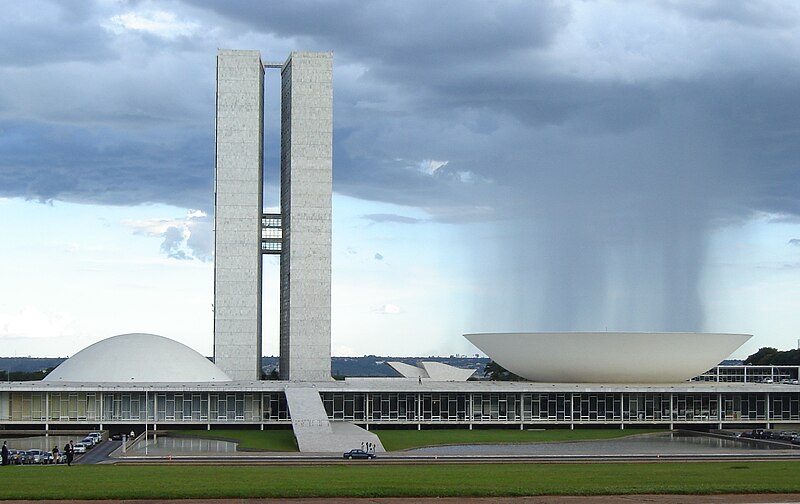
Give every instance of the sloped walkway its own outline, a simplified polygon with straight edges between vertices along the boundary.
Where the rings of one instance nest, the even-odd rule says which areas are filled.
[[[318,391],[315,387],[308,385],[292,384],[285,387],[285,394],[299,451],[304,452],[337,452],[342,453],[355,448],[363,448],[369,443],[373,445],[375,452],[385,452],[378,436],[349,422],[330,422]]]

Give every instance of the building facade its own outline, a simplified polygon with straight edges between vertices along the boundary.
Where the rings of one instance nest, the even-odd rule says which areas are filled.
[[[486,382],[416,384],[415,380],[396,379],[391,383],[356,380],[352,383],[331,381],[315,384],[330,421],[345,421],[367,426],[392,425],[419,428],[446,426],[470,428],[474,426],[554,427],[609,426],[620,428],[632,426],[657,425],[665,427],[692,426],[701,428],[752,427],[773,427],[784,424],[800,424],[800,391],[796,385],[775,384],[690,382],[666,386],[642,385],[593,385]],[[0,421],[6,428],[54,430],[88,426],[114,430],[114,425],[149,425],[153,428],[182,425],[207,426],[229,425],[252,426],[279,426],[292,424],[282,382],[261,381],[186,385],[69,384],[13,383],[0,385]]]
[[[264,72],[259,51],[243,51],[219,50],[217,57],[215,187],[214,330],[214,362],[234,380],[258,379],[260,375],[262,328],[262,268],[261,233],[263,206],[263,104]]]
[[[282,379],[294,381],[330,380],[331,274],[332,119],[332,53],[293,52],[283,65],[264,64],[258,51],[219,50],[217,57],[215,200],[214,358],[216,364],[234,380],[259,380],[262,343],[262,254],[280,254],[280,371]],[[279,68],[281,72],[281,214],[263,213],[263,167],[264,69]]]
[[[330,359],[331,311],[331,219],[333,130],[332,101],[332,53],[294,52],[282,69],[281,124],[281,205],[283,236],[280,269],[280,379],[296,381],[322,381],[331,379]]]

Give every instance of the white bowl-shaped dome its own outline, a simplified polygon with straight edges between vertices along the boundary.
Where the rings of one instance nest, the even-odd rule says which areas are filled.
[[[464,334],[465,338],[506,369],[528,380],[542,382],[593,383],[674,383],[688,380],[712,368],[747,341],[752,335],[709,333],[669,333],[583,332],[579,333],[498,333]]]
[[[182,343],[160,336],[149,334],[134,333],[114,336],[90,345],[62,363],[46,376],[42,381],[87,382],[194,382],[231,381],[230,377],[202,355]]]

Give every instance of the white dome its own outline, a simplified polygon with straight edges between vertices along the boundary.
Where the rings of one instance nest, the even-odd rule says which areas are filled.
[[[591,333],[499,333],[465,334],[465,338],[506,369],[528,380],[539,382],[606,383],[669,383],[686,381],[712,368],[747,341],[752,335],[709,333],[655,333],[595,332]]]
[[[205,357],[182,343],[158,335],[134,333],[114,336],[90,345],[62,363],[46,376],[42,381],[87,382],[191,382],[232,381],[227,375]]]

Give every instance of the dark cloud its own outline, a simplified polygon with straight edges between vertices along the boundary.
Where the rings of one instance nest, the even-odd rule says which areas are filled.
[[[796,246],[800,247],[800,239],[794,238],[796,239],[790,239],[788,242],[789,245]]]
[[[180,247],[185,243],[184,229],[173,226],[168,228],[163,235],[164,240],[161,246],[161,251],[171,258],[182,260],[185,260],[190,258],[186,252]]]
[[[160,128],[128,130],[109,127],[86,128],[64,125],[14,121],[0,123],[0,160],[0,196],[25,198],[40,201],[56,200],[114,205],[134,205],[144,203],[165,203],[187,208],[198,208],[208,212],[213,211],[213,133],[179,128]]]
[[[374,258],[376,260],[381,261],[385,258],[384,257],[383,255],[379,253],[375,253]]]
[[[365,219],[375,223],[382,223],[389,222],[407,224],[416,224],[421,222],[421,219],[414,218],[395,214],[367,214],[362,216]]]
[[[477,300],[476,316],[518,329],[699,330],[705,321],[699,291],[709,233],[718,226],[766,212],[788,222],[800,217],[800,73],[797,59],[798,9],[792,2],[666,1],[636,6],[649,12],[649,19],[628,14],[630,5],[550,2],[266,2],[197,0],[167,5],[205,24],[199,34],[166,39],[148,33],[111,34],[100,25],[113,14],[86,2],[73,10],[46,3],[42,20],[9,15],[1,26],[0,75],[0,196],[126,205],[153,201],[211,211],[213,174],[214,48],[220,47],[260,48],[267,59],[283,59],[286,48],[335,51],[335,190],[343,195],[422,208],[437,222],[494,223],[476,239],[476,270],[511,288]],[[268,204],[276,205],[275,175],[277,122],[267,124]],[[197,257],[209,257],[210,233],[193,232],[179,250]],[[422,221],[397,215],[372,214],[363,216],[372,222],[416,223]],[[266,109],[275,117],[274,91]]]
[[[90,62],[112,58],[116,54],[111,45],[112,38],[97,22],[94,2],[80,1],[67,4],[47,2],[13,2],[3,6],[3,19],[0,23],[0,65],[26,67],[75,61]]]
[[[681,13],[682,15],[704,21],[733,23],[748,27],[769,28],[793,26],[797,23],[800,14],[795,4],[781,1],[763,0],[756,0],[745,2],[732,2],[728,0],[707,0],[700,2],[689,0],[664,0],[662,4]]]

